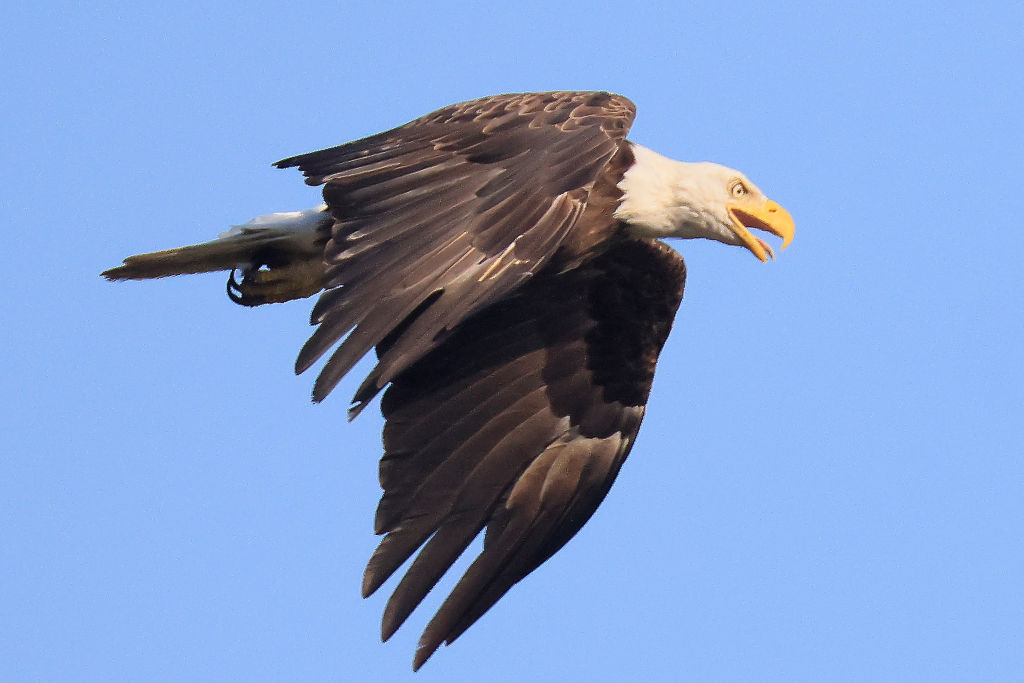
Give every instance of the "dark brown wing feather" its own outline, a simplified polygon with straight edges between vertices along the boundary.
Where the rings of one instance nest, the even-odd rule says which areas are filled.
[[[402,323],[400,335],[392,334],[387,351],[356,394],[354,413],[390,380],[434,347],[447,331],[471,314],[504,297],[543,267],[574,228],[602,171],[621,148],[636,111],[631,102],[622,96],[593,92],[555,92],[501,95],[450,106],[398,128],[345,145],[279,161],[278,167],[300,167],[310,184],[324,184],[324,197],[336,222],[325,250],[327,290],[314,308],[311,323],[319,325],[296,359],[296,370],[301,373],[340,341],[315,382],[314,400],[322,400],[354,363]]]
[[[383,397],[385,454],[379,468],[384,493],[377,512],[376,531],[385,536],[369,562],[364,579],[364,594],[370,595],[418,549],[418,555],[388,601],[382,626],[383,638],[389,638],[477,534],[486,527],[485,546],[425,630],[413,665],[418,668],[442,642],[452,642],[517,582],[554,553],[580,529],[607,493],[639,429],[659,352],[667,336],[682,295],[685,271],[681,257],[661,242],[615,241],[604,254],[571,271],[544,271],[506,299],[466,319],[446,340],[395,378]],[[389,354],[386,341],[379,353]]]

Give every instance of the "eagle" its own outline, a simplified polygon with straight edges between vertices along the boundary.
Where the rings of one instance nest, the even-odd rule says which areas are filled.
[[[278,168],[299,168],[310,186],[323,186],[323,204],[310,210],[262,215],[202,244],[127,257],[122,264],[101,274],[112,281],[228,270],[227,294],[238,305],[257,306],[319,295],[310,315],[315,329],[298,354],[294,370],[301,374],[326,356],[313,387],[313,401],[322,401],[362,356],[375,351],[376,364],[355,391],[348,414],[351,420],[382,390],[383,452],[378,472],[383,493],[375,516],[375,533],[383,537],[365,569],[361,593],[369,597],[415,554],[383,610],[382,640],[391,636],[481,531],[483,547],[429,622],[418,644],[412,668],[417,669],[443,644],[452,643],[512,587],[560,549],[584,525],[604,499],[634,443],[645,411],[656,363],[683,295],[686,271],[683,258],[660,238],[704,238],[745,248],[765,262],[774,250],[750,230],[775,234],[786,248],[794,234],[794,219],[741,173],[717,164],[677,162],[626,139],[636,111],[628,98],[602,91],[499,94],[448,106],[384,133],[275,162]]]

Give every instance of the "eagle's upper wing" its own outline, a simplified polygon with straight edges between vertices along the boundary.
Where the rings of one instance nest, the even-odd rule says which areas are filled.
[[[422,545],[420,551],[389,600],[383,619],[383,637],[388,639],[478,533],[486,527],[484,547],[423,633],[414,666],[419,667],[441,643],[453,641],[516,583],[554,553],[581,528],[607,493],[639,430],[658,354],[666,339],[683,292],[685,269],[679,254],[661,242],[623,241],[581,268],[534,279],[506,299],[468,318],[442,343],[395,378],[383,397],[385,453],[379,467],[384,494],[376,515],[376,533],[386,534],[366,567],[363,594],[370,595]]]
[[[354,398],[358,408],[401,371],[436,345],[440,337],[470,314],[498,300],[544,266],[583,212],[596,179],[622,143],[636,113],[633,104],[622,96],[593,92],[552,92],[494,96],[450,106],[398,128],[338,147],[282,160],[276,166],[301,168],[309,184],[324,184],[324,198],[335,220],[325,251],[327,289],[313,310],[312,323],[319,325],[298,356],[296,371],[304,371],[347,334],[322,370],[314,388],[314,399],[323,399],[357,360],[392,332],[387,351]]]

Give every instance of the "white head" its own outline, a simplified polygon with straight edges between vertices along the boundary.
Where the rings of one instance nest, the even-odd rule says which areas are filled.
[[[770,200],[741,172],[710,162],[690,163],[672,160],[641,146],[632,144],[635,164],[627,170],[618,186],[623,193],[622,201],[614,214],[616,218],[625,222],[633,233],[645,237],[705,238],[747,248],[762,261],[775,254],[770,246],[750,233],[750,228],[763,230],[783,238],[782,248],[788,246],[794,234],[794,223],[789,213],[775,202]]]

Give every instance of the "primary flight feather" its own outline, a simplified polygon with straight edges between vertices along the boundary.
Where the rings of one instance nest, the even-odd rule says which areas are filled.
[[[380,465],[381,497],[374,530],[384,536],[364,572],[363,595],[371,595],[409,558],[416,555],[385,607],[381,634],[388,639],[477,535],[484,530],[484,547],[424,630],[413,664],[418,669],[441,643],[451,643],[514,585],[564,545],[591,516],[610,488],[639,431],[657,360],[684,292],[685,270],[682,258],[658,238],[706,238],[746,248],[764,262],[774,251],[750,229],[764,230],[789,243],[795,230],[791,216],[740,173],[716,164],[675,162],[626,139],[636,108],[626,97],[600,92],[548,92],[499,95],[452,105],[381,134],[277,162],[279,168],[299,167],[309,185],[323,185],[324,204],[311,210],[262,216],[204,244],[131,257],[102,275],[114,281],[229,270],[228,295],[239,304],[252,306],[320,295],[310,317],[315,330],[298,355],[296,371],[301,373],[327,355],[313,388],[313,400],[322,401],[362,356],[375,349],[378,362],[356,391],[349,411],[352,418],[383,388],[384,452]]]

